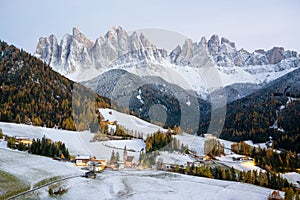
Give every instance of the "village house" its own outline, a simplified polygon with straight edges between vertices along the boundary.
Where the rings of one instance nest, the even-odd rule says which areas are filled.
[[[78,155],[75,159],[75,165],[77,166],[81,166],[90,168],[94,168],[98,170],[103,170],[107,165],[107,160],[105,159],[96,159],[96,157],[94,156],[82,156]]]
[[[120,170],[126,168],[136,168],[137,166],[137,161],[135,157],[133,156],[128,156],[127,154],[127,150],[125,145],[123,153],[123,157],[122,161],[116,160],[118,161],[114,161],[110,163],[110,168],[112,168],[114,170]]]
[[[204,134],[204,138],[213,139],[217,139],[217,137],[212,134],[208,133],[206,134]]]
[[[102,164],[103,165],[107,166],[107,160],[105,159],[95,159],[95,161]]]
[[[253,161],[253,158],[251,158],[247,156],[234,156],[232,157],[233,161]]]
[[[30,146],[32,144],[32,140],[30,138],[22,136],[16,136],[15,139],[16,142],[14,143],[17,145],[21,143],[25,145]]]
[[[100,121],[108,125],[116,125],[117,123],[117,121],[115,117],[112,112],[112,111],[107,112],[109,113],[104,112],[100,113],[100,115],[103,120]]]
[[[115,162],[110,165],[110,167],[114,170],[119,170],[124,169],[124,162],[118,161]]]
[[[136,160],[134,156],[127,156],[126,162],[125,163],[125,167],[128,168],[135,168],[137,164]]]
[[[89,161],[88,164],[88,169],[89,171],[100,172],[104,170],[106,166],[106,164],[96,161]]]
[[[78,166],[88,166],[88,162],[91,160],[90,156],[82,156],[78,155],[75,159],[75,165]]]
[[[122,137],[116,136],[114,134],[116,130],[117,122],[116,118],[115,117],[112,112],[112,111],[107,112],[105,111],[101,112],[100,113],[99,111],[101,120],[100,125],[103,130],[103,133],[107,134],[112,139],[122,139]],[[107,129],[105,132],[105,127],[107,127]]]
[[[196,160],[198,161],[195,161],[191,164],[196,167],[205,166],[205,162],[204,161]]]
[[[191,154],[189,154],[190,156],[191,157],[198,161],[204,161],[210,158],[209,156],[203,155],[196,155],[196,153],[194,154],[189,153]]]

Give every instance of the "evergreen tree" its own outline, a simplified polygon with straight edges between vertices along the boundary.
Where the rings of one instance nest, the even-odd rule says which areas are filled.
[[[299,193],[299,191],[297,189],[295,195],[295,200],[300,200]]]
[[[212,178],[212,175],[211,170],[209,166],[210,165],[206,165],[204,172],[204,176],[210,178]]]
[[[246,172],[246,180],[245,178],[246,183],[250,183],[252,184],[255,183],[251,181],[253,181],[252,176],[252,171],[250,170]]]
[[[285,192],[284,199],[287,200],[293,200],[294,196],[294,192],[292,188],[288,188]]]
[[[241,171],[240,171],[238,176],[238,180],[241,182],[244,182],[245,177],[244,176],[243,172]]]
[[[162,158],[159,158],[157,162],[157,168],[160,170],[164,169],[163,168],[163,162]]]
[[[18,148],[16,148],[20,151],[25,151],[26,149],[26,147],[22,142],[18,144]]]
[[[232,166],[231,169],[232,179],[230,180],[235,181],[236,181],[236,173],[234,168]]]
[[[190,164],[188,163],[185,169],[185,173],[188,174],[192,173],[191,172]]]
[[[118,151],[116,154],[116,161],[120,161],[120,156]]]
[[[259,186],[263,186],[264,184],[264,182],[262,170],[260,170],[258,177],[258,184]]]
[[[111,163],[112,163],[116,162],[116,158],[114,150],[113,150],[111,155],[110,162]]]
[[[265,172],[264,179],[264,187],[269,187],[269,172],[267,172],[266,174]]]
[[[149,136],[149,135],[147,136],[146,141],[146,152],[150,152],[158,150],[162,148],[166,149],[166,146],[170,143],[171,147],[168,148],[172,151],[176,150],[175,149],[175,145],[174,140],[171,134],[171,132],[163,133],[160,131],[158,131],[154,134]]]
[[[10,148],[15,149],[16,148],[15,143],[16,143],[15,138],[16,137],[9,137],[7,141],[7,146]]]
[[[225,170],[221,170],[221,180],[226,180],[226,175]]]
[[[226,169],[225,172],[226,176],[226,180],[232,180],[232,176],[231,171],[230,169]]]
[[[271,188],[277,189],[277,179],[276,174],[271,174],[271,177],[269,185]]]
[[[45,137],[43,137],[42,140],[38,139],[34,139],[33,138],[32,143],[29,149],[29,152],[33,154],[41,155],[49,157],[63,157],[67,159],[71,158],[70,157],[69,151],[66,147],[65,144],[60,141],[58,142],[54,142],[51,140]]]

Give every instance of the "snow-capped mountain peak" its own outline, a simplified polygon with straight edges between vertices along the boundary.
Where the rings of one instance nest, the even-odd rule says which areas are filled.
[[[203,49],[208,49],[208,43],[205,37],[202,37],[199,43],[200,47]]]
[[[227,39],[222,37],[221,40],[221,44],[226,44],[232,47],[232,48],[236,48],[235,45],[235,43],[230,41]]]
[[[88,80],[95,77],[114,65],[114,63],[119,65],[126,64],[129,62],[149,62],[149,60],[157,60],[157,62],[161,61],[162,57],[167,57],[167,52],[163,50],[159,50],[148,40],[144,34],[140,34],[134,33],[130,36],[121,26],[114,26],[103,36],[101,36],[94,42],[89,39],[76,27],[74,27],[72,35],[66,34],[58,45],[57,39],[52,35],[47,38],[45,37],[40,38],[36,50],[36,56],[49,63],[52,68],[73,80],[78,81]]]
[[[208,48],[211,55],[216,55],[219,50],[220,42],[219,36],[217,34],[213,34],[215,35],[212,35],[210,39],[208,41]]]
[[[81,32],[80,31],[77,27],[74,27],[72,33],[73,31],[73,36],[72,34],[73,39],[78,41],[79,42],[87,45],[91,47],[93,44],[94,43],[90,40]]]
[[[43,37],[39,39],[36,51],[36,56],[42,59],[50,65],[55,70],[75,81],[84,81],[89,80],[111,69],[123,69],[140,76],[159,76],[168,82],[180,85],[179,76],[192,86],[192,89],[200,93],[207,92],[208,87],[203,85],[205,81],[200,80],[205,67],[215,67],[224,86],[239,83],[244,83],[259,84],[266,83],[279,77],[299,67],[299,56],[297,52],[286,50],[281,47],[275,47],[269,50],[257,50],[251,53],[243,49],[237,49],[235,43],[226,38],[213,34],[208,41],[204,36],[198,43],[187,38],[183,44],[177,46],[173,51],[169,52],[163,49],[159,49],[142,33],[133,32],[130,36],[121,26],[114,26],[103,36],[98,37],[95,42],[87,38],[78,28],[74,27],[72,35],[66,34],[59,44],[55,36]]]

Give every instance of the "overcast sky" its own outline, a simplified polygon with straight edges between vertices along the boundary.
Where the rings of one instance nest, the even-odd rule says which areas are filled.
[[[100,36],[105,34],[112,26],[119,25],[129,31],[146,28],[157,28],[171,30],[177,32],[198,41],[203,36],[209,37],[216,32],[220,37],[225,37],[236,43],[237,48],[243,48],[250,51],[261,48],[265,49],[269,49],[275,46],[282,46],[286,49],[296,50],[300,54],[300,0],[251,0],[247,1],[237,0],[210,0],[206,1],[194,0],[150,0],[144,1],[140,0],[124,1],[107,0],[103,1],[99,0],[8,0],[9,1],[2,0],[0,4],[1,8],[0,17],[0,39],[34,53],[39,37],[52,34],[56,35],[59,41],[65,33],[72,33],[72,27],[76,26],[89,38],[93,40]]]

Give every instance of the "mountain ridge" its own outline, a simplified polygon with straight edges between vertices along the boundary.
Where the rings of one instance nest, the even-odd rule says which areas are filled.
[[[55,36],[41,37],[38,42],[35,55],[43,60],[51,66],[55,70],[73,80],[78,82],[90,80],[111,69],[122,69],[140,76],[159,76],[172,84],[176,84],[180,85],[182,81],[176,83],[171,77],[175,72],[185,81],[192,85],[190,88],[185,88],[194,90],[203,96],[207,96],[212,88],[205,84],[202,76],[206,76],[205,71],[205,67],[214,67],[219,75],[223,87],[238,83],[265,84],[299,67],[299,56],[296,51],[285,50],[281,47],[275,47],[269,50],[256,50],[252,53],[247,51],[242,48],[238,50],[234,42],[215,34],[208,40],[203,36],[199,42],[195,42],[190,39],[186,40],[183,45],[179,45],[173,50],[169,52],[166,50],[157,48],[143,33],[139,34],[133,32],[130,36],[121,26],[114,26],[103,36],[98,37],[94,42],[90,40],[76,28],[73,28],[73,35],[65,35],[59,45]]]

